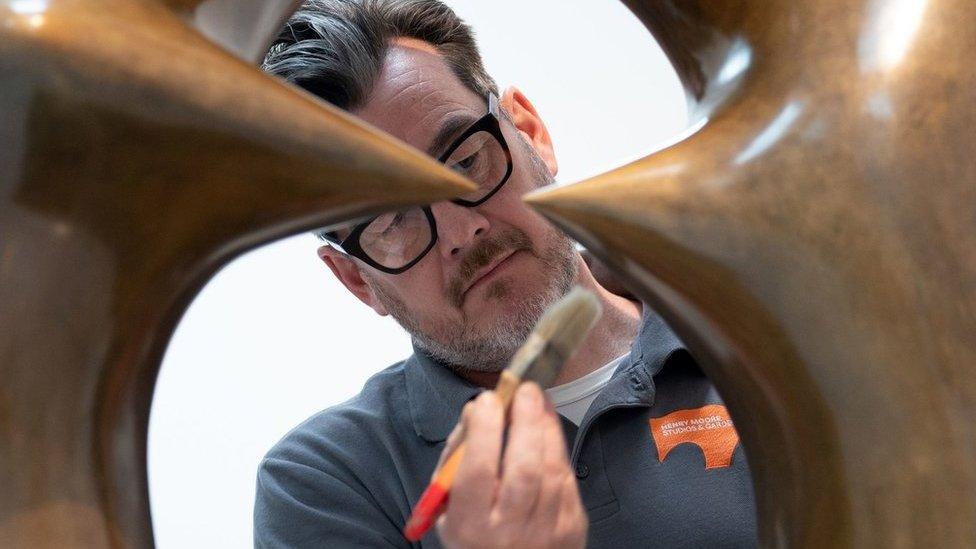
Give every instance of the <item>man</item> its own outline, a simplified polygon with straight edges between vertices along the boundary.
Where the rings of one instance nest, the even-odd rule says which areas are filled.
[[[263,547],[336,546],[410,546],[400,532],[443,453],[459,436],[448,437],[460,419],[468,446],[443,517],[421,547],[738,547],[755,545],[754,505],[746,460],[720,398],[680,342],[650,309],[602,287],[569,239],[521,203],[523,194],[551,182],[558,169],[550,137],[533,104],[514,86],[501,93],[484,69],[469,28],[437,0],[310,0],[291,19],[265,59],[264,68],[343,108],[470,177],[480,189],[458,199],[388,214],[326,235],[318,254],[349,291],[381,315],[392,315],[412,336],[415,355],[373,376],[355,399],[317,414],[290,432],[267,455],[258,473],[254,544]],[[597,293],[605,314],[545,396],[535,384],[525,384],[516,395],[508,425],[497,399],[488,391],[545,308],[576,283]]]

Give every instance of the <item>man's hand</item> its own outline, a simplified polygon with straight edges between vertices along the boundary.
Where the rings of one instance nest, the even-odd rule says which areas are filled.
[[[446,512],[436,524],[444,546],[456,549],[499,547],[512,548],[581,548],[585,546],[588,522],[579,495],[575,477],[569,466],[564,439],[557,415],[537,384],[529,382],[520,386],[512,404],[508,441],[503,455],[504,412],[494,392],[485,392],[465,407],[461,422],[467,447],[453,484]],[[459,436],[451,436],[444,452],[445,456],[459,441]]]

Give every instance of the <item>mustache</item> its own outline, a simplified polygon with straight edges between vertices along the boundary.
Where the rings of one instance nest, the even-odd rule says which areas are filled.
[[[497,257],[509,251],[532,250],[532,243],[525,231],[515,228],[506,231],[480,241],[471,250],[462,260],[457,273],[448,284],[447,297],[452,304],[459,308],[463,303],[464,290],[471,281],[477,271],[488,265]]]

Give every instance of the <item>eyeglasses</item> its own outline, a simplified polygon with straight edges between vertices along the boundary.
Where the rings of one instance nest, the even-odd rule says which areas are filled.
[[[393,274],[402,273],[420,261],[434,246],[437,240],[436,222],[430,207],[424,206],[388,213],[371,218],[355,226],[350,234],[340,241],[334,232],[321,235],[335,247],[348,255],[356,257],[378,270]],[[443,164],[472,180],[478,189],[451,201],[465,207],[475,207],[485,202],[498,192],[509,178],[513,170],[511,153],[500,127],[498,98],[492,92],[487,96],[488,112],[457,137],[438,159]]]

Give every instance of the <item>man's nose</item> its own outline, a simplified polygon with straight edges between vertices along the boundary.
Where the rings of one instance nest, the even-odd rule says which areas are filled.
[[[445,258],[453,257],[472,244],[490,228],[489,220],[479,212],[477,208],[465,207],[446,201],[433,204],[431,207],[436,221],[440,251]]]

